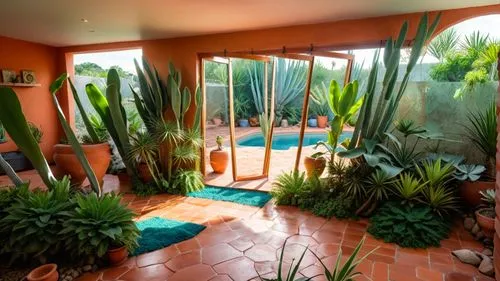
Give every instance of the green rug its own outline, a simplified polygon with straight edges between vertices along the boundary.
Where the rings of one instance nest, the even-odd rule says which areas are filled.
[[[138,255],[167,247],[170,245],[192,238],[207,227],[192,223],[173,220],[156,217],[154,217],[135,223],[141,232],[141,236],[138,241],[139,246],[132,255]]]
[[[187,196],[191,197],[202,198],[220,201],[224,201],[236,203],[244,205],[254,206],[258,207],[262,207],[271,199],[271,195],[267,193],[263,192],[247,190],[243,190],[232,188],[226,188],[210,186],[206,186],[203,190],[195,192],[188,193]]]

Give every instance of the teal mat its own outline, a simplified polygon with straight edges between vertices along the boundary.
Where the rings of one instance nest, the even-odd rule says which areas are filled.
[[[190,197],[202,198],[220,201],[224,201],[236,203],[246,205],[259,207],[263,207],[272,197],[268,193],[256,191],[235,189],[236,188],[226,188],[210,186],[206,186],[203,190],[189,193],[186,195]]]
[[[141,236],[138,241],[139,246],[132,255],[138,255],[167,247],[170,245],[192,238],[205,229],[205,226],[192,223],[173,220],[156,217],[154,217],[135,223],[141,232]]]

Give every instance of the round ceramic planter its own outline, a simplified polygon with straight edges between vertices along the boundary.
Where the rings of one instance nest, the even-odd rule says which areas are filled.
[[[464,181],[460,187],[460,192],[461,196],[467,204],[468,203],[471,207],[476,207],[483,203],[481,196],[480,191],[485,191],[489,189],[495,189],[495,181],[473,181],[475,182],[468,181]]]
[[[107,252],[108,260],[111,266],[119,265],[126,261],[128,257],[128,251],[126,247],[124,246],[121,247],[113,249],[109,249]]]
[[[27,275],[26,279],[29,281],[57,281],[59,278],[59,274],[57,270],[57,265],[55,264],[45,264],[34,269]]]
[[[212,150],[210,153],[210,164],[215,173],[219,174],[223,174],[225,171],[228,165],[228,159],[229,161],[228,153],[227,151],[221,150],[215,149],[217,150]]]
[[[318,128],[326,128],[327,126],[328,120],[328,116],[317,116],[317,124]]]
[[[311,177],[315,175],[320,176],[321,176],[326,166],[326,159],[323,157],[313,158],[307,155],[304,159],[304,165],[306,169],[306,173],[308,177]]]
[[[61,144],[56,144],[54,147],[54,155],[53,157],[58,169],[64,174],[70,174],[72,184],[80,185],[85,180],[86,176],[85,172],[73,150],[71,145]],[[83,150],[100,184],[102,185],[104,176],[109,166],[111,158],[111,151],[108,143],[101,143],[103,144],[82,145]]]
[[[249,127],[249,121],[246,119],[241,119],[237,121],[239,122],[238,123],[240,127]]]
[[[488,208],[483,208],[478,210],[474,213],[476,214],[476,219],[478,224],[484,233],[486,237],[492,238],[495,232],[495,218],[491,218],[480,213],[483,211],[490,211],[494,213],[494,209],[488,210]]]

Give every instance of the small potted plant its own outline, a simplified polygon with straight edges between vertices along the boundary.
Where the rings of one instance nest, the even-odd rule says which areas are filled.
[[[318,126],[318,122],[316,116],[310,116],[307,123],[308,123],[308,127],[312,127],[314,128]]]
[[[259,117],[257,117],[253,116],[255,117],[251,117],[247,120],[249,120],[249,123],[251,127],[258,127],[260,125],[259,121]]]
[[[220,174],[224,173],[228,165],[228,159],[229,159],[227,151],[223,151],[223,144],[224,140],[222,136],[220,136],[220,135],[216,137],[216,142],[218,147],[210,152],[210,164],[214,171],[214,173]]]
[[[57,281],[59,278],[59,274],[57,270],[57,264],[45,264],[43,265],[38,267],[34,269],[27,275],[26,279],[29,281]]]
[[[139,131],[134,134],[130,135],[131,141],[130,156],[129,154],[130,161],[136,164],[139,176],[143,182],[148,183],[154,180],[156,180],[156,176],[159,175],[159,170],[157,164],[158,159],[159,161],[159,145],[157,140],[145,131]]]
[[[312,102],[311,107],[312,112],[315,113],[317,121],[317,127],[322,128],[326,128],[328,123],[328,117],[330,110],[328,102],[329,92],[325,84],[323,82],[321,87],[317,86],[311,93],[310,97]]]
[[[488,108],[488,109],[483,112],[473,112],[469,113],[468,118],[470,124],[465,126],[467,136],[475,147],[482,152],[485,157],[486,169],[485,173],[481,174],[480,178],[474,181],[467,180],[463,182],[460,188],[461,195],[466,202],[473,206],[478,206],[481,202],[478,195],[480,191],[485,191],[489,189],[495,189],[495,178],[496,172],[495,168],[496,162],[497,124],[496,108],[495,103],[491,103]]]
[[[217,108],[213,114],[212,121],[212,123],[216,126],[220,126],[222,123],[221,109],[219,107],[218,110]]]
[[[482,199],[485,203],[485,207],[480,209],[475,212],[477,222],[487,237],[492,238],[495,232],[495,190],[492,189],[484,191],[480,191]]]
[[[321,176],[326,166],[326,161],[325,157],[323,157],[324,153],[322,152],[317,152],[310,156],[306,156],[304,159],[304,165],[306,169],[306,173],[308,177],[317,176]]]
[[[247,118],[244,116],[248,116],[248,113],[250,109],[250,104],[248,99],[244,96],[235,95],[234,102],[234,113],[239,126],[242,127],[249,127],[249,122]]]
[[[461,197],[471,206],[477,206],[482,203],[481,196],[480,192],[488,190],[490,186],[486,184],[473,184],[479,180],[486,169],[483,165],[465,164],[460,164],[455,166],[456,169],[454,173],[454,177],[458,180],[462,182],[460,189]]]
[[[79,110],[85,126],[87,134],[82,137],[81,146],[87,158],[89,163],[92,168],[99,183],[102,185],[104,176],[109,166],[111,159],[111,148],[108,142],[109,136],[103,121],[98,116],[92,116],[89,118],[82,104],[74,86],[70,79],[67,79],[71,87],[71,91],[76,104]],[[59,170],[66,174],[71,175],[72,184],[79,185],[85,180],[86,174],[83,168],[80,164],[77,156],[71,145],[62,143],[54,145],[54,161]],[[53,96],[57,95],[54,91]]]

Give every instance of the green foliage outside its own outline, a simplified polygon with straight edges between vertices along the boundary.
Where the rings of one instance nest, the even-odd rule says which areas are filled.
[[[83,63],[74,65],[76,75],[102,78],[106,78],[107,74],[110,69],[114,69],[117,71],[120,78],[132,79],[133,81],[137,81],[137,75],[124,70],[124,69],[119,66],[112,66],[108,69],[105,69],[99,65],[94,63],[88,62]]]

